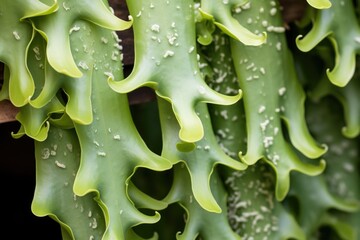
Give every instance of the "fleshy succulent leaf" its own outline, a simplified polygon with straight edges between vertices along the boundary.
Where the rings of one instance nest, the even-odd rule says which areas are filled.
[[[325,98],[317,103],[307,103],[308,115],[308,121],[314,134],[328,145],[329,151],[323,156],[327,161],[327,167],[323,174],[313,177],[306,177],[297,174],[293,174],[291,195],[297,196],[299,203],[299,221],[307,236],[313,234],[320,226],[327,225],[334,228],[334,230],[339,231],[339,235],[348,235],[343,239],[351,239],[357,229],[352,229],[349,224],[345,222],[341,224],[345,227],[334,227],[336,222],[340,222],[341,220],[334,210],[335,209],[339,212],[352,213],[359,212],[360,206],[360,192],[355,188],[350,187],[358,182],[360,176],[353,170],[358,166],[357,149],[357,142],[352,139],[347,139],[342,135],[340,123],[342,122],[341,115],[330,118],[334,109],[340,106],[335,104],[334,99]],[[326,123],[322,119],[329,119]]]
[[[89,2],[85,0],[72,0],[68,1],[62,0],[58,0],[59,8],[55,13],[44,17],[32,19],[33,23],[35,29],[40,32],[47,41],[47,57],[50,64],[57,72],[65,74],[72,77],[78,78],[82,76],[82,72],[80,71],[81,63],[75,62],[72,56],[71,45],[68,35],[79,28],[74,24],[76,20],[83,20],[101,27],[113,30],[124,30],[131,27],[132,22],[119,19],[113,13],[108,6],[107,1],[99,0]],[[59,46],[62,46],[62,51],[57,50]],[[80,51],[85,49],[77,49]]]
[[[323,215],[327,213],[330,209],[336,209],[347,212],[356,212],[359,208],[359,202],[356,201],[339,198],[331,194],[328,190],[325,179],[323,175],[311,177],[307,177],[304,175],[298,174],[294,174],[292,180],[292,189],[289,194],[297,197],[299,202],[299,222],[307,236],[309,236],[315,232],[319,227],[325,224],[324,222],[320,221]],[[311,210],[308,208],[311,207]]]
[[[170,102],[180,125],[179,135],[181,139],[186,142],[195,142],[201,139],[204,134],[203,127],[199,118],[195,112],[195,107],[198,102],[206,102],[214,104],[228,105],[232,104],[240,99],[242,93],[238,93],[234,96],[227,96],[218,93],[207,86],[199,70],[196,49],[196,37],[194,19],[194,4],[192,0],[178,1],[167,1],[164,5],[161,1],[157,1],[150,3],[143,1],[127,1],[130,13],[134,19],[133,25],[135,44],[135,61],[133,71],[125,80],[119,81],[114,81],[117,79],[109,79],[110,86],[117,92],[126,93],[134,90],[137,88],[145,86],[153,88],[158,96]]]
[[[194,200],[193,189],[192,191],[189,173],[181,162],[174,167],[174,181],[171,190],[164,200],[169,203],[179,203],[185,210],[187,215],[185,227],[182,232],[177,234],[176,239],[181,240],[191,240],[200,237],[205,240],[214,239],[241,240],[240,236],[235,233],[230,227],[227,217],[227,194],[217,171],[216,169],[211,176],[210,185],[214,195],[222,211],[221,213],[216,213],[207,211]]]
[[[359,76],[359,72],[357,69],[353,77],[354,81],[350,81],[346,86],[342,87],[335,86],[335,85],[330,83],[326,77],[322,77],[314,88],[310,90],[309,95],[314,101],[318,101],[325,97],[332,96],[336,97],[343,107],[345,123],[342,131],[345,136],[349,138],[353,138],[357,137],[360,133],[360,109],[358,104],[359,100],[360,83],[356,80]],[[329,60],[331,58],[324,54],[324,51],[321,52],[317,51],[320,56],[325,59]],[[327,54],[329,49],[325,49],[325,51]],[[359,65],[358,60],[356,65]],[[325,55],[328,58],[324,58]],[[309,60],[310,64],[312,62]]]
[[[299,49],[306,52],[311,50],[327,37],[330,40],[333,46],[335,53],[335,60],[333,69],[327,69],[327,75],[330,81],[334,84],[341,87],[346,86],[354,74],[356,62],[356,56],[360,50],[360,29],[358,21],[355,14],[353,3],[351,0],[344,1],[333,1],[331,8],[314,11],[315,15],[313,18],[313,24],[311,30],[303,36],[299,35],[296,40],[296,43]],[[345,27],[345,25],[352,25],[350,29]]]
[[[168,205],[166,202],[155,199],[146,194],[139,189],[131,182],[129,182],[129,189],[128,193],[130,198],[135,204],[137,208],[143,208],[155,210],[161,210],[165,209]]]
[[[203,139],[196,143],[196,148],[189,152],[182,152],[176,149],[176,144],[181,141],[176,133],[179,127],[174,115],[173,115],[170,104],[158,97],[159,110],[164,144],[162,155],[175,163],[180,162],[184,162],[190,174],[191,183],[195,200],[206,210],[212,212],[221,212],[221,209],[217,203],[211,192],[210,185],[210,177],[214,170],[214,167],[218,164],[224,165],[238,170],[242,170],[246,169],[246,165],[227,156],[217,143],[212,128],[208,113],[207,106],[203,103],[199,104],[196,109],[198,115],[202,121],[205,130],[205,134]]]
[[[247,164],[251,165],[263,158],[274,168],[277,176],[276,195],[278,200],[284,199],[289,188],[289,172],[298,171],[305,174],[314,175],[320,174],[324,170],[325,162],[321,160],[318,166],[303,162],[296,155],[291,146],[292,145],[309,158],[316,158],[324,154],[326,148],[319,145],[308,131],[305,120],[304,111],[305,94],[298,81],[293,62],[291,53],[287,45],[284,32],[283,21],[280,14],[279,5],[273,2],[253,1],[250,8],[235,16],[240,21],[254,15],[260,16],[256,24],[247,24],[249,29],[265,29],[268,33],[267,42],[258,47],[245,46],[230,38],[232,56],[240,87],[244,92],[244,102],[247,125],[248,143],[246,154],[240,154],[241,159]],[[282,123],[285,123],[290,137],[290,142],[287,141]]]
[[[62,114],[64,111],[64,107],[57,98],[55,98],[45,106],[40,109],[33,108],[32,106],[28,105],[21,107],[20,112],[17,114],[16,119],[19,123],[21,123],[23,128],[20,128],[24,131],[21,131],[17,134],[13,134],[14,137],[20,137],[24,134],[38,141],[43,141],[47,138],[48,132],[50,126],[48,121],[50,120],[52,114],[57,114],[55,113]]]
[[[245,238],[262,239],[291,239],[306,240],[305,234],[294,217],[291,213],[287,211],[281,203],[275,199],[275,194],[274,190],[276,178],[274,172],[268,165],[263,162],[259,162],[254,165],[250,166],[247,170],[242,172],[226,169],[224,172],[224,181],[229,192],[228,205],[229,211],[228,215],[232,228],[240,235]]]
[[[132,120],[128,102],[126,95],[119,94],[111,90],[107,83],[108,76],[112,75],[119,79],[123,78],[121,65],[116,61],[106,61],[115,49],[109,38],[108,44],[104,44],[100,39],[108,37],[109,30],[88,24],[92,35],[97,41],[88,48],[97,56],[92,78],[92,93],[91,97],[94,120],[91,124],[85,125],[74,123],[81,147],[81,160],[79,170],[74,183],[74,192],[78,195],[82,196],[94,191],[98,196],[97,200],[105,215],[106,229],[102,239],[125,239],[126,234],[133,226],[144,223],[153,223],[159,220],[159,213],[149,216],[139,211],[129,197],[128,190],[129,181],[136,169],[142,167],[159,171],[171,168],[172,164],[167,160],[150,151],[140,136]]]
[[[243,8],[247,8],[250,3],[246,0],[242,1],[234,0],[227,1],[215,0],[201,0],[199,11],[204,19],[212,22],[225,33],[231,37],[241,42],[246,45],[257,46],[263,44],[266,40],[266,33],[260,34],[258,35],[253,33],[241,25],[239,21],[232,16],[232,11],[235,7],[239,12]]]
[[[275,181],[277,181],[275,173],[268,165],[261,161],[243,171],[238,171],[227,168],[222,168],[221,174],[229,195],[228,200],[228,217],[231,225],[235,232],[247,239],[305,239],[305,236],[295,219],[275,197]],[[238,158],[238,153],[247,147],[246,134],[246,122],[244,106],[242,100],[231,106],[209,106],[210,117],[212,121],[214,130],[217,136],[218,142],[226,154],[236,159]],[[238,83],[232,59],[228,42],[228,37],[215,31],[213,44],[203,48],[203,52],[207,59],[209,68],[214,70],[213,74],[208,77],[209,85],[214,88],[223,93],[230,92],[238,88]]]
[[[50,7],[36,0],[17,1],[7,0],[2,2],[0,9],[1,14],[0,19],[0,24],[2,27],[2,33],[0,37],[0,61],[6,65],[9,71],[9,78],[6,80],[8,89],[2,89],[2,91],[8,91],[10,101],[17,107],[23,106],[28,103],[35,90],[33,79],[27,65],[27,52],[34,35],[34,31],[31,25],[27,20],[27,18],[50,14],[57,9],[57,5],[55,1]]]
[[[47,137],[50,126],[49,122],[54,114],[64,114],[65,108],[61,101],[57,97],[53,97],[40,108],[34,108],[32,105],[28,104],[19,108],[19,112],[16,116],[16,120],[22,125],[18,133],[12,135],[14,137],[18,138],[24,135],[26,135],[38,141],[44,141]],[[36,34],[29,48],[30,50],[27,57],[28,64],[28,68],[32,74],[36,88],[33,97],[38,96],[40,91],[44,86],[45,74],[44,68],[45,54],[45,47],[44,42],[40,35]]]
[[[70,37],[71,47],[74,53],[73,56],[75,61],[79,62],[83,73],[81,77],[77,78],[73,78],[55,71],[48,62],[46,56],[46,49],[42,52],[38,52],[38,59],[42,55],[43,65],[45,70],[43,87],[41,89],[40,93],[35,96],[30,102],[31,105],[36,108],[41,108],[49,102],[61,91],[66,94],[66,106],[65,110],[68,116],[74,121],[81,124],[89,124],[93,121],[91,101],[91,83],[95,69],[94,65],[96,56],[94,56],[94,51],[89,50],[96,47],[99,48],[99,43],[94,47],[95,42],[91,33],[91,29],[85,21],[78,21],[73,24],[76,26],[77,31],[70,33]],[[119,61],[119,56],[116,56],[115,53],[120,54],[115,45],[114,50],[114,61]],[[110,32],[103,37],[109,38],[113,38],[113,34]],[[45,42],[40,45],[45,45]]]
[[[34,196],[31,207],[33,213],[37,216],[49,216],[61,224],[63,239],[100,239],[105,229],[105,223],[102,211],[95,200],[96,196],[92,193],[82,197],[75,195],[73,191],[73,185],[76,173],[80,163],[80,146],[74,129],[69,130],[65,130],[52,126],[49,132],[49,135],[44,142],[35,141],[36,171],[36,186]]]

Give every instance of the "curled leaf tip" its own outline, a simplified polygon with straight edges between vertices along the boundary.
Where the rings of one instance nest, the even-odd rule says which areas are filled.
[[[219,27],[223,32],[227,34],[231,37],[241,42],[245,45],[250,46],[257,46],[261,45],[265,43],[267,39],[267,34],[268,33],[264,32],[260,34],[255,34],[245,28],[238,26],[239,30],[235,31],[230,29],[223,25],[219,23],[215,23],[215,25]]]
[[[352,127],[345,126],[341,128],[343,129],[341,130],[343,135],[348,138],[354,138],[358,136],[360,132],[360,128],[359,126],[355,126],[351,128]]]
[[[336,69],[330,70],[332,69],[328,69],[330,68],[326,69],[326,73],[330,82],[336,86],[341,87],[345,87],[349,82],[350,81],[354,71],[349,70],[347,73],[341,75],[337,73]],[[347,75],[349,76],[344,76]]]
[[[193,127],[181,127],[181,129],[179,131],[179,138],[185,142],[192,143],[199,141],[203,138],[204,134],[204,132],[201,122],[200,125],[198,124],[193,125]],[[178,148],[178,145],[177,146]]]
[[[330,1],[328,0],[307,0],[308,3],[313,7],[319,9],[326,9],[331,7],[332,5]]]

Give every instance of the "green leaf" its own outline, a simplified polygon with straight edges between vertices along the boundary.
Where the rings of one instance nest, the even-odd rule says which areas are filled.
[[[273,170],[268,165],[263,162],[259,162],[254,165],[250,166],[247,170],[242,172],[227,170],[224,171],[224,181],[229,192],[228,203],[228,215],[230,223],[233,229],[244,238],[263,239],[292,239],[305,240],[306,238],[303,231],[292,214],[286,210],[282,203],[276,200],[275,195],[275,187],[276,177]]]
[[[169,203],[178,203],[183,207],[186,212],[185,227],[183,231],[177,234],[176,239],[181,240],[192,240],[198,237],[205,240],[214,239],[241,240],[240,236],[235,233],[230,227],[227,217],[227,194],[217,171],[215,170],[211,176],[210,185],[214,195],[222,210],[221,213],[210,212],[206,210],[195,201],[191,185],[189,173],[181,162],[174,167],[174,179],[172,187],[168,195],[163,200]]]
[[[339,87],[335,85],[330,83],[326,77],[322,77],[317,85],[309,92],[309,96],[315,101],[318,101],[323,98],[329,96],[334,96],[342,104],[345,121],[342,131],[343,135],[349,138],[354,138],[358,136],[360,132],[360,108],[358,104],[359,100],[360,83],[357,80],[351,81],[344,87]],[[358,69],[356,69],[353,79],[357,79],[360,75],[358,74],[360,73]],[[319,54],[322,57],[329,56],[324,54]],[[325,49],[326,53],[330,49]],[[357,61],[357,67],[359,64]],[[328,60],[330,58],[325,58]],[[309,62],[311,63],[311,59]]]
[[[330,40],[334,49],[336,58],[332,69],[327,69],[327,75],[332,84],[342,87],[346,86],[353,76],[355,69],[356,61],[355,57],[360,52],[360,29],[352,1],[350,0],[343,1],[333,1],[332,8],[315,11],[315,15],[313,18],[313,24],[309,32],[304,35],[306,36],[299,35],[296,40],[296,44],[301,51],[308,52],[326,38]]]
[[[95,200],[96,196],[93,192],[81,197],[74,194],[73,189],[74,179],[80,163],[80,148],[78,139],[74,130],[65,130],[52,126],[49,132],[47,139],[43,142],[35,141],[36,173],[36,186],[34,196],[31,207],[34,214],[40,217],[49,216],[61,224],[63,239],[100,239],[105,229],[105,223],[103,214],[101,209]]]
[[[341,115],[333,116],[333,111],[338,109],[339,105],[332,98],[325,98],[315,104],[308,101],[307,107],[308,111],[308,121],[312,131],[318,139],[325,142],[328,146],[328,151],[324,156],[327,162],[327,167],[323,174],[313,177],[307,177],[296,174],[292,175],[292,187],[289,194],[296,196],[299,201],[299,222],[308,236],[312,235],[320,226],[326,225],[331,226],[342,235],[346,235],[345,239],[351,239],[357,228],[352,229],[348,223],[344,222],[344,228],[336,227],[336,223],[341,221],[337,212],[348,213],[359,212],[360,208],[360,192],[356,186],[359,180],[359,174],[355,170],[359,163],[357,146],[357,142],[352,139],[347,139],[342,135],[340,122],[343,122]]]
[[[44,78],[45,80],[41,89],[40,93],[35,96],[30,102],[31,105],[36,108],[41,108],[48,104],[61,90],[66,94],[65,107],[65,111],[72,120],[80,124],[89,124],[93,121],[91,101],[91,84],[95,67],[95,60],[97,56],[94,56],[94,52],[101,48],[101,44],[95,44],[100,41],[100,39],[94,40],[93,29],[89,24],[83,21],[75,21],[74,26],[77,30],[70,34],[70,41],[74,59],[80,64],[82,71],[82,76],[78,78],[74,78],[55,71],[50,65],[46,57],[46,51],[42,52],[43,58]],[[104,33],[104,38],[111,39],[107,41],[116,44],[112,32],[108,31],[107,33]],[[120,51],[114,46],[113,48],[114,60],[119,61]],[[42,45],[46,45],[44,42]]]
[[[275,199],[275,190],[274,192],[276,178],[275,174],[268,165],[261,161],[243,171],[237,171],[227,168],[221,168],[222,181],[225,183],[229,196],[227,201],[228,209],[228,217],[233,230],[240,235],[248,239],[252,238],[257,239],[305,239],[304,234],[296,222],[294,217],[286,210],[282,204]],[[238,153],[247,147],[245,111],[242,100],[231,106],[209,106],[210,115],[217,138],[219,144],[225,153],[234,159],[238,159]],[[221,33],[215,31],[213,43],[202,50],[208,61],[208,67],[214,70],[213,74],[208,76],[209,85],[221,92],[230,92],[238,88],[238,83],[229,46],[229,38]]]
[[[203,126],[195,111],[195,107],[198,102],[206,102],[216,104],[227,105],[232,104],[240,99],[241,93],[237,92],[235,96],[228,96],[220,94],[210,88],[205,82],[198,66],[196,46],[196,37],[194,19],[194,4],[192,0],[178,1],[170,1],[164,4],[155,3],[151,3],[143,1],[128,1],[128,6],[130,13],[133,17],[134,21],[133,25],[135,45],[135,61],[133,71],[126,79],[121,81],[109,80],[109,84],[115,91],[123,93],[130,92],[140,87],[146,86],[154,89],[157,95],[171,103],[175,115],[180,125],[179,138],[185,142],[195,142],[203,138],[204,134]]]
[[[196,111],[203,123],[205,135],[202,140],[198,141],[195,150],[183,152],[176,148],[177,143],[181,141],[177,135],[177,132],[179,127],[175,117],[172,112],[170,104],[158,97],[158,101],[163,140],[163,149],[162,156],[175,163],[183,162],[190,174],[192,188],[194,197],[201,207],[210,212],[221,212],[221,209],[213,195],[210,188],[210,177],[214,171],[215,166],[219,164],[239,170],[244,170],[247,166],[227,156],[217,142],[213,132],[210,118],[208,113],[207,106],[203,103],[198,104]]]
[[[241,42],[246,45],[257,46],[262,44],[266,42],[266,31],[261,34],[255,34],[250,31],[246,28],[242,26],[240,22],[232,16],[233,9],[240,12],[244,9],[248,8],[251,3],[247,0],[240,1],[238,0],[223,1],[219,0],[201,0],[199,11],[203,18],[207,20],[212,22],[225,33],[231,37]]]
[[[62,115],[66,109],[58,97],[53,97],[40,108],[36,108],[29,104],[24,106],[20,107],[19,112],[16,116],[16,120],[22,125],[18,133],[12,135],[14,137],[18,138],[24,135],[26,135],[38,141],[44,141],[47,137],[50,125],[49,122],[55,114]],[[34,84],[36,88],[33,97],[37,97],[39,93],[44,86],[44,82],[46,83],[48,79],[45,74],[45,61],[46,61],[44,41],[39,34],[35,34],[34,38],[29,48],[29,52],[27,57],[28,67],[31,73],[34,78]]]
[[[6,89],[2,88],[1,92],[6,91],[8,94],[10,101],[17,107],[23,106],[28,103],[35,90],[33,79],[27,65],[27,52],[34,35],[33,29],[31,25],[27,20],[28,18],[50,14],[56,10],[57,6],[55,1],[52,6],[48,6],[36,0],[3,0],[0,9],[0,24],[2,27],[2,33],[0,37],[0,61],[6,65],[9,71],[9,74],[8,78],[4,79],[6,83]]]
[[[149,216],[139,211],[129,197],[128,188],[129,180],[137,168],[143,167],[158,171],[169,169],[173,166],[168,160],[155,154],[149,150],[137,131],[132,119],[126,95],[115,93],[107,84],[108,77],[123,78],[122,68],[118,61],[107,61],[115,49],[111,41],[105,43],[101,40],[107,38],[110,31],[94,25],[88,25],[91,30],[91,36],[96,40],[87,45],[96,57],[91,80],[91,95],[93,122],[88,125],[74,123],[81,147],[81,160],[79,170],[74,183],[74,192],[78,195],[83,196],[94,191],[97,196],[97,201],[105,215],[106,229],[102,239],[124,239],[131,227],[144,223],[154,223],[159,220],[159,213]]]
[[[240,153],[241,160],[250,165],[263,158],[274,168],[277,177],[276,190],[276,198],[281,201],[287,194],[290,184],[290,171],[298,171],[308,175],[319,175],[324,169],[325,163],[322,159],[318,165],[308,164],[299,159],[291,146],[293,146],[308,158],[316,158],[325,153],[326,148],[319,145],[309,132],[305,119],[304,105],[305,95],[298,81],[293,62],[293,58],[286,42],[282,18],[280,13],[279,6],[267,1],[253,1],[250,8],[234,16],[241,21],[256,14],[260,17],[256,24],[247,24],[248,29],[265,29],[268,33],[267,43],[257,47],[245,46],[234,40],[230,39],[232,56],[240,87],[244,93],[244,103],[247,125],[247,149],[245,154]],[[286,141],[286,132],[284,132],[283,123],[285,123],[290,140]]]
[[[113,14],[108,6],[107,1],[99,0],[87,1],[89,0],[58,0],[60,8],[54,13],[45,17],[33,18],[32,20],[34,27],[38,31],[40,32],[47,41],[47,57],[50,64],[57,72],[76,78],[82,77],[82,73],[79,69],[82,65],[74,61],[72,54],[70,40],[69,41],[70,34],[78,29],[74,23],[78,20],[83,20],[89,23],[92,23],[101,27],[113,30],[123,30],[131,27],[132,22],[119,19]],[[62,51],[59,51],[59,46],[61,46]],[[87,49],[80,48],[79,51]]]

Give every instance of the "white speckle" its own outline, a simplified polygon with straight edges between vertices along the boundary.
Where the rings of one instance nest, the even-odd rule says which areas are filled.
[[[112,54],[111,58],[113,61],[117,61],[118,60],[119,52],[117,51],[113,51]]]
[[[163,57],[165,58],[174,56],[175,53],[172,51],[168,50],[164,53]]]
[[[280,160],[280,156],[276,154],[272,157],[271,161],[272,161],[276,166],[279,160]]]
[[[36,61],[37,60],[41,60],[40,51],[39,47],[35,47],[34,46],[33,51],[35,54]]]
[[[268,26],[267,29],[268,32],[272,32],[281,33],[285,32],[285,28],[281,26]]]
[[[101,41],[102,43],[107,44],[108,43],[108,39],[104,37],[101,37]]]
[[[280,46],[282,46],[281,42],[279,42],[276,44],[276,48],[279,52],[280,51],[282,47]]]
[[[99,151],[98,150],[97,155],[102,157],[106,157],[106,153],[104,152]]]
[[[206,92],[205,87],[201,86],[198,87],[198,92],[201,94],[205,94]]]
[[[262,212],[270,212],[270,210],[265,206],[261,206],[260,209]]]
[[[81,61],[78,63],[78,66],[85,70],[88,70],[89,68],[87,64],[85,62]]]
[[[360,37],[358,36],[357,36],[354,38],[355,42],[360,43]]]
[[[55,163],[57,166],[58,167],[64,169],[66,168],[65,164],[61,163],[60,162],[56,160]]]
[[[251,7],[251,2],[250,1],[241,6],[243,8],[241,9],[247,10],[245,9],[250,9]]]
[[[71,152],[73,151],[73,145],[69,143],[67,144],[66,145],[66,146],[70,153]]]
[[[66,6],[66,2],[62,2],[64,3],[62,5],[65,10],[68,11],[70,10],[70,7]]]
[[[13,31],[12,33],[14,37],[16,40],[20,40],[21,39],[19,33],[17,31]]]
[[[99,147],[101,145],[95,140],[92,142],[97,146]]]
[[[69,30],[69,34],[72,34],[72,32],[77,31],[81,30],[80,29],[80,27],[76,25]]]
[[[96,218],[92,218],[91,228],[92,227],[94,229],[96,229],[98,225],[97,222]]]
[[[139,11],[137,15],[136,16],[136,17],[140,17],[142,13],[142,11]]]
[[[237,14],[241,12],[242,10],[240,6],[236,6],[234,10],[233,11]]]
[[[265,75],[266,72],[264,68],[262,67],[258,70],[264,75]]]
[[[250,63],[246,68],[246,70],[248,70],[254,67],[256,65],[254,63]]]
[[[277,9],[275,8],[271,8],[270,11],[270,15],[273,16],[277,13]]]
[[[279,131],[279,129],[280,128],[276,127],[274,129],[274,135],[277,135]]]
[[[116,42],[119,43],[122,41],[119,37],[115,31],[112,31],[112,35]]]
[[[349,172],[353,172],[354,170],[354,166],[350,163],[346,162],[343,164],[343,168],[347,171]]]
[[[108,77],[112,79],[114,79],[114,74],[113,76],[112,72],[104,72],[104,74]]]
[[[281,87],[278,91],[279,95],[282,96],[285,94],[286,90],[286,88],[285,87]]]
[[[160,32],[160,26],[158,24],[154,24],[151,26],[151,30],[154,32]]]
[[[191,46],[188,52],[188,53],[192,53],[194,51],[195,47],[193,46]]]
[[[120,135],[115,135],[114,134],[113,139],[118,140],[122,139],[121,138]]]
[[[170,45],[174,45],[175,42],[177,38],[176,34],[168,34],[167,37],[168,41]]]
[[[220,113],[220,114],[226,121],[228,118],[228,114],[227,110],[222,110]]]
[[[44,148],[43,150],[42,148],[41,155],[42,159],[48,159],[50,156],[50,149],[48,148]]]
[[[260,123],[261,130],[264,131],[265,131],[267,126],[270,122],[267,118],[264,122]]]
[[[265,136],[263,140],[264,147],[266,148],[272,145],[273,143],[273,137],[271,136]]]
[[[262,105],[259,107],[258,113],[263,113],[266,109],[266,107]]]

